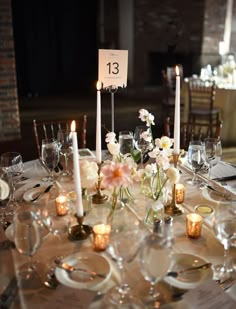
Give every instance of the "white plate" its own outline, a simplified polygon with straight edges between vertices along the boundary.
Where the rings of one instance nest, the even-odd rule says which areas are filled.
[[[231,202],[222,197],[218,195],[212,190],[205,188],[202,190],[203,197],[209,201],[211,202],[218,203],[220,202],[222,204],[228,204]],[[223,191],[222,192],[223,194]]]
[[[84,269],[105,275],[105,278],[99,277],[97,276],[93,277],[89,277],[82,272],[76,271],[70,273],[60,268],[56,268],[55,273],[57,279],[61,283],[69,287],[83,289],[95,289],[99,287],[103,284],[110,278],[111,272],[111,267],[107,259],[103,256],[96,253],[90,252],[80,252],[67,257],[62,261],[68,264],[75,267],[80,267]]]
[[[11,241],[14,242],[14,223],[11,224],[6,228],[5,233],[6,237]],[[49,234],[49,232],[45,229],[47,228],[42,227],[41,230],[41,234],[43,239],[45,239]]]
[[[0,199],[3,200],[7,199],[8,195],[9,197],[10,190],[9,186],[7,182],[1,179],[0,180]]]
[[[203,269],[192,271],[187,272],[182,274],[178,277],[177,278],[165,276],[164,280],[171,285],[178,288],[183,289],[190,289],[194,288],[200,284],[207,280],[212,279],[213,275],[213,272],[211,268],[207,268],[209,269]],[[169,270],[167,271],[178,271],[192,267],[193,267],[199,266],[208,262],[203,259],[203,258],[193,255],[187,254],[174,254],[172,257]]]

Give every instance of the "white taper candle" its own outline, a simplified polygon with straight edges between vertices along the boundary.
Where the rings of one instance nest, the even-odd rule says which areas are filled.
[[[180,152],[180,81],[179,68],[180,67],[176,66],[176,82],[175,101],[175,108],[174,127],[174,154],[179,154]]]
[[[96,124],[96,155],[97,163],[101,163],[102,159],[101,150],[101,84],[99,80],[97,83],[97,107]]]
[[[83,217],[84,213],[83,208],[82,194],[81,185],[80,170],[79,159],[78,144],[77,137],[77,133],[75,130],[75,121],[73,120],[71,124],[72,143],[73,149],[73,157],[74,177],[75,186],[76,198],[76,204],[77,216],[79,217]]]

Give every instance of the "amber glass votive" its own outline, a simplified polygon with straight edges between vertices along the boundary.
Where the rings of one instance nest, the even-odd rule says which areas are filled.
[[[62,216],[66,215],[68,211],[67,204],[67,196],[65,195],[59,195],[56,199],[55,201],[56,205],[56,211],[57,215]]]
[[[98,224],[93,227],[93,246],[94,250],[98,251],[102,251],[106,249],[109,243],[109,239],[111,230],[111,226],[110,225],[102,224]]]
[[[182,184],[176,184],[175,193],[176,199],[176,203],[178,204],[182,204],[184,202],[185,194],[185,186]]]
[[[199,214],[195,213],[191,213],[186,215],[186,232],[187,236],[191,238],[195,238],[195,239],[200,237],[201,235],[201,230],[203,219]]]

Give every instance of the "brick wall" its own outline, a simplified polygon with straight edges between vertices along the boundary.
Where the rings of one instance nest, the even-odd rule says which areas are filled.
[[[11,0],[1,0],[0,3],[0,141],[8,141],[18,139],[20,138],[20,122],[18,101],[17,92],[16,78],[15,61],[14,44],[13,35],[12,16],[11,11]]]

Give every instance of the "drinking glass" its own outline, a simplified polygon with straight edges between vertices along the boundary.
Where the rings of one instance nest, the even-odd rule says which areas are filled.
[[[192,185],[195,185],[200,183],[200,181],[197,177],[197,172],[204,166],[205,162],[205,145],[202,141],[196,140],[198,141],[190,141],[188,149],[188,153],[187,158],[188,162],[191,166],[193,171],[193,177],[188,183]]]
[[[65,169],[62,174],[62,176],[70,176],[71,174],[71,173],[68,169],[68,159],[72,152],[73,152],[72,143],[72,138],[71,131],[66,129],[60,129],[57,134],[57,142],[58,140],[60,154],[64,157],[65,163]]]
[[[145,280],[150,283],[149,293],[145,299],[145,304],[150,308],[159,308],[161,303],[163,303],[162,296],[161,298],[161,293],[154,291],[155,286],[166,274],[168,270],[170,262],[170,249],[168,245],[167,239],[159,235],[154,233],[147,236],[144,239],[141,246],[140,257],[139,257],[141,273],[143,274]]]
[[[54,179],[53,172],[57,165],[58,165],[59,159],[59,149],[58,142],[54,139],[43,139],[42,142],[42,149],[41,153],[43,163],[44,163],[47,168],[49,172],[49,175],[46,177],[42,179],[45,181],[53,181]]]
[[[230,257],[229,250],[231,246],[236,247],[236,202],[230,202],[232,203],[227,205],[218,203],[215,210],[213,217],[213,229],[215,234],[217,238],[221,243],[224,247],[224,259],[222,265],[216,265],[214,268],[215,274],[218,279],[224,280],[232,276],[233,270],[231,263]]]
[[[131,153],[133,149],[134,145],[133,136],[133,132],[129,131],[121,131],[120,130],[119,135],[120,153],[124,155],[128,153]]]
[[[108,250],[113,253],[117,262],[118,267],[120,271],[121,280],[121,284],[112,288],[108,291],[104,297],[104,302],[106,306],[113,308],[119,307],[132,309],[133,308],[143,308],[142,302],[138,299],[131,293],[130,288],[128,284],[125,279],[125,265],[128,260],[135,255],[139,247],[140,241],[140,233],[139,229],[135,229],[125,230],[122,231],[120,227],[116,226],[116,228],[112,228],[112,231],[110,235],[110,244]]]
[[[147,126],[138,126],[135,128],[134,137],[134,141],[135,147],[139,150],[141,155],[141,159],[140,168],[144,167],[143,166],[143,157],[145,152],[149,149],[150,145],[152,142],[152,137],[151,128]],[[146,138],[147,137],[149,138]]]
[[[219,139],[215,138],[207,138],[204,140],[205,144],[206,162],[207,162],[209,166],[208,173],[208,184],[210,181],[211,177],[211,173],[212,167],[218,164],[218,163],[221,159],[222,153],[222,149],[221,142]]]
[[[22,157],[20,153],[16,152],[6,152],[1,155],[1,167],[3,171],[7,174],[8,181],[10,186],[10,194],[8,203],[8,207],[12,209],[9,213],[11,215],[16,207],[15,192],[15,184],[16,180],[20,178],[23,173],[24,169]]]
[[[36,263],[33,263],[33,256],[37,251],[41,244],[41,236],[40,227],[34,217],[33,213],[28,210],[22,210],[15,213],[14,219],[14,240],[16,247],[17,251],[21,254],[29,257],[30,261],[22,266],[19,273],[21,280],[26,281],[32,280],[37,278],[38,274],[36,268]]]

